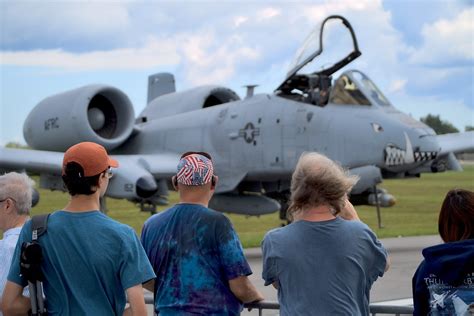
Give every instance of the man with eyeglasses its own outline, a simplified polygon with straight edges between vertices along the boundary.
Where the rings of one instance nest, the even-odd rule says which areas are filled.
[[[111,158],[102,146],[89,142],[83,142],[69,148],[64,155],[62,173],[62,179],[70,195],[70,201],[63,209],[52,213],[48,219],[46,233],[38,239],[43,251],[43,259],[41,267],[45,279],[43,283],[49,315],[146,315],[142,284],[156,277],[134,230],[129,226],[116,222],[100,212],[100,199],[105,193],[111,176],[110,169],[118,167],[118,162]],[[28,221],[21,232],[12,263],[2,303],[6,315],[27,312],[30,306],[21,293],[27,282],[19,268],[21,246],[24,241],[31,241],[31,221]],[[131,306],[125,310],[126,296]]]
[[[29,217],[32,201],[32,195],[34,182],[27,175],[14,172],[11,172],[0,176],[0,230],[3,234],[3,239],[0,240],[0,302],[1,302],[5,285],[7,281],[7,277],[10,267],[13,255],[20,233],[22,227]],[[26,288],[24,295],[29,295]],[[0,316],[3,314],[0,306]]]
[[[179,203],[167,210],[150,218],[145,222],[142,232],[141,240],[157,276],[156,281],[144,285],[155,294],[155,310],[160,316],[175,315],[239,315],[242,309],[242,304],[264,299],[247,278],[252,272],[245,258],[240,241],[229,220],[224,214],[208,209],[208,204],[214,192],[218,179],[214,174],[211,157],[205,152],[189,152],[182,155],[177,168],[177,173],[172,179],[173,185],[179,194]]]

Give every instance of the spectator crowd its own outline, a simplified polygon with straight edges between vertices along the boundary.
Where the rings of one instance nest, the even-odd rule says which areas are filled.
[[[63,156],[62,179],[70,199],[63,208],[43,217],[45,223],[38,228],[38,221],[29,217],[34,183],[27,175],[11,172],[0,176],[0,229],[4,236],[0,243],[0,315],[47,314],[38,311],[38,301],[43,302],[48,315],[146,315],[143,287],[154,293],[154,313],[161,315],[239,315],[245,304],[265,299],[248,278],[252,271],[244,255],[242,245],[229,219],[224,215],[209,208],[208,204],[219,182],[211,156],[204,152],[186,152],[181,157],[171,183],[179,195],[179,203],[151,217],[144,224],[140,239],[131,227],[118,222],[100,212],[100,199],[104,196],[115,168],[121,167],[99,144],[84,142],[70,147]],[[262,242],[263,269],[262,277],[266,285],[271,285],[277,289],[281,315],[369,315],[369,297],[371,285],[389,269],[390,261],[386,250],[373,231],[360,220],[356,210],[349,200],[350,191],[358,180],[335,162],[318,153],[306,153],[301,156],[292,176],[288,213],[290,224],[268,231]],[[415,315],[469,315],[474,312],[474,192],[455,188],[447,193],[439,214],[439,233],[445,243],[423,249],[424,259],[415,273],[412,283]],[[31,280],[36,272],[39,278]]]

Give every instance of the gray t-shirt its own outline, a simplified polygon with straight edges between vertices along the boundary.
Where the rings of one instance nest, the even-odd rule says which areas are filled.
[[[280,304],[280,315],[369,315],[369,295],[372,284],[378,277],[383,275],[386,264],[387,252],[367,225],[359,221],[348,221],[338,218],[320,222],[298,221],[284,227],[272,230],[267,233],[262,243],[263,257],[263,269],[262,276],[266,285],[277,282],[279,286],[278,297]]]

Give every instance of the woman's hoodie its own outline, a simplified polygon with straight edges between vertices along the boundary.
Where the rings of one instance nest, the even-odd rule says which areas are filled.
[[[413,278],[413,283],[414,315],[474,315],[474,239],[460,241],[442,244],[426,248],[423,251],[424,260],[418,268]]]

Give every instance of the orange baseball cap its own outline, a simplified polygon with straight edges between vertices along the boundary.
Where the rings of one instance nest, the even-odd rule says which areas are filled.
[[[62,169],[62,174],[65,175],[65,168],[68,163],[74,162],[80,165],[84,171],[84,177],[88,177],[97,175],[105,171],[110,167],[118,168],[119,164],[117,161],[108,156],[107,152],[103,146],[92,142],[81,142],[69,148],[64,155]]]

